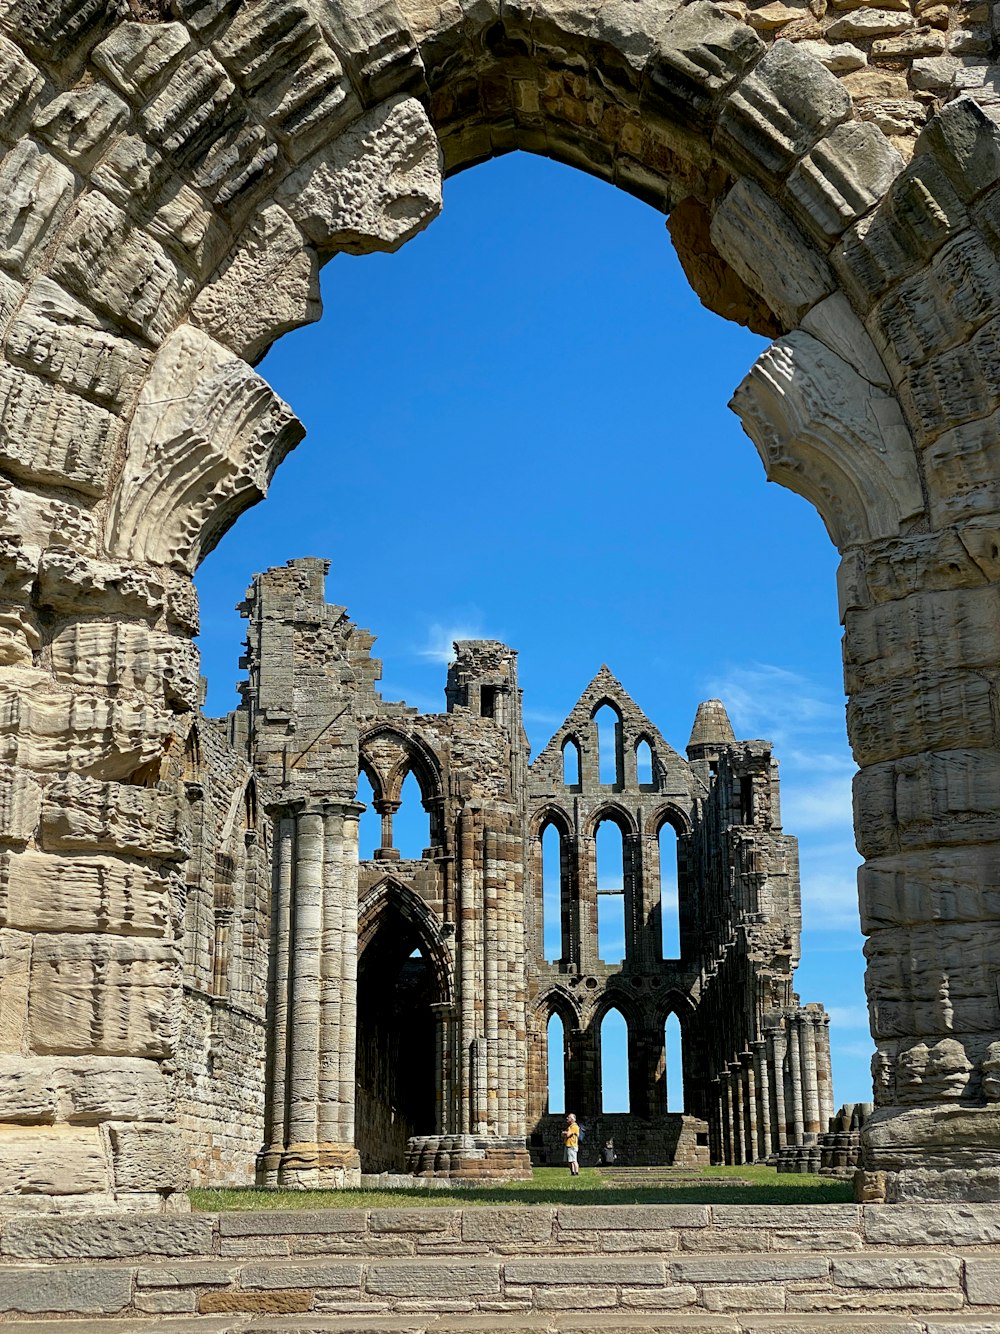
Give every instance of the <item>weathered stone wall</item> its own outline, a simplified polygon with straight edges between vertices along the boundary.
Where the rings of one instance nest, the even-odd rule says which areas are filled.
[[[158,1313],[175,1316],[154,1328],[191,1325],[177,1317],[200,1312],[212,1334],[229,1334],[264,1323],[268,1329],[357,1329],[359,1320],[370,1334],[460,1334],[471,1329],[549,1334],[702,1330],[730,1334],[876,1328],[902,1334],[991,1331],[1000,1317],[1000,1219],[996,1205],[896,1207],[868,1205],[749,1206],[697,1205],[397,1209],[249,1212],[169,1218],[67,1220],[7,1219],[0,1235],[0,1311],[5,1315],[97,1316],[103,1328],[141,1328]]]
[[[850,735],[861,770],[855,793],[879,1109],[864,1132],[866,1160],[897,1196],[960,1195],[1000,1176],[995,1039],[1000,1023],[992,960],[998,957],[995,684],[1000,655],[994,616],[998,562],[996,302],[1000,151],[990,19],[977,5],[837,6],[788,21],[780,9],[679,5],[412,6],[170,0],[169,6],[6,0],[0,7],[0,413],[3,729],[0,837],[14,907],[0,926],[4,1053],[44,1089],[78,1089],[78,1059],[123,1089],[140,1061],[143,1082],[84,1116],[74,1094],[44,1092],[46,1131],[31,1096],[7,1098],[3,1180],[16,1190],[38,1190],[38,1157],[70,1193],[137,1197],[174,1188],[179,1140],[169,1087],[182,1015],[179,890],[190,837],[185,798],[165,761],[186,738],[197,703],[191,570],[243,508],[257,499],[302,428],[249,367],[277,335],[319,314],[315,271],[336,250],[394,249],[439,208],[441,172],[520,146],[577,164],[671,212],[673,235],[694,288],[710,306],[778,337],[733,399],[770,475],[814,502],[844,558],[840,578]],[[287,812],[281,838],[339,878],[352,814],[343,808]],[[868,55],[862,70],[831,72],[844,42]],[[58,907],[41,919],[36,884],[62,886]],[[120,1146],[137,1137],[160,1146],[145,1162]]]
[[[264,1018],[267,992],[271,863],[270,825],[258,809],[257,781],[249,764],[231,743],[223,722],[203,718],[191,728],[183,754],[174,765],[186,798],[192,836],[191,854],[184,868],[183,999],[176,1063],[178,1125],[191,1168],[191,1184],[252,1183],[257,1155],[262,1144],[265,1040]]]
[[[601,1152],[608,1140],[612,1140],[617,1164],[623,1167],[656,1165],[690,1169],[708,1166],[712,1160],[707,1123],[679,1113],[669,1113],[653,1118],[645,1118],[627,1113],[601,1113],[586,1122],[584,1138],[578,1153],[581,1166],[596,1166],[602,1163]],[[536,1124],[531,1141],[532,1160],[539,1165],[561,1165],[566,1160],[562,1131],[565,1125],[564,1116],[545,1116]]]

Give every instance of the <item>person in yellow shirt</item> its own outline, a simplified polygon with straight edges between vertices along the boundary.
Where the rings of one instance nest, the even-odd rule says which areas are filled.
[[[567,1113],[566,1124],[562,1132],[565,1146],[566,1160],[569,1166],[570,1173],[573,1177],[579,1174],[578,1153],[580,1128],[574,1113]]]

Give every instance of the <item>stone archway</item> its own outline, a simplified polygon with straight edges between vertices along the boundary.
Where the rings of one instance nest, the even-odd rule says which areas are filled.
[[[450,1013],[453,1003],[450,971],[435,919],[413,892],[392,881],[385,881],[359,905],[359,929],[356,1074],[357,1143],[363,1172],[402,1172],[406,1165],[407,1141],[414,1136],[433,1136],[437,1130],[443,1078],[439,1029],[442,1012]]]
[[[0,12],[0,306],[6,362],[0,370],[3,588],[0,629],[6,746],[0,771],[4,889],[0,960],[5,1131],[0,1156],[10,1188],[144,1194],[183,1185],[167,1074],[176,1041],[180,960],[169,911],[135,931],[133,902],[180,902],[177,868],[187,856],[187,818],[172,755],[198,702],[192,569],[243,508],[255,501],[302,428],[249,366],[280,333],[318,316],[317,266],[336,251],[394,250],[439,209],[441,174],[519,146],[596,172],[672,215],[672,233],[694,288],[708,305],[776,336],[732,401],[769,472],[814,502],[838,547],[851,741],[859,763],[856,806],[879,1109],[866,1131],[867,1165],[888,1171],[890,1198],[949,1198],[1000,1188],[1000,1114],[980,1073],[998,1054],[996,854],[1000,777],[993,699],[1000,658],[997,414],[1000,158],[989,35],[950,11],[930,24],[941,59],[931,70],[849,13],[797,21],[727,3],[437,6],[159,0],[147,3],[15,0]],[[886,72],[831,73],[842,37]],[[309,795],[307,763],[284,798]]]

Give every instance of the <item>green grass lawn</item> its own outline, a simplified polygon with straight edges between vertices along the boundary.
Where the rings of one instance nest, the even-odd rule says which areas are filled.
[[[699,1181],[673,1185],[611,1187],[596,1168],[582,1168],[578,1177],[572,1179],[564,1167],[536,1167],[531,1181],[452,1189],[312,1190],[303,1191],[249,1188],[201,1188],[190,1190],[192,1208],[199,1211],[330,1208],[441,1207],[500,1205],[712,1203],[739,1204],[823,1204],[851,1202],[851,1184],[814,1176],[782,1174],[766,1166],[704,1168]],[[749,1182],[742,1186],[732,1179]]]

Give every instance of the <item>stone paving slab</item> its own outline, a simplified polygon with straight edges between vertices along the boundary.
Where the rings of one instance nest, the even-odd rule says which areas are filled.
[[[993,1205],[961,1204],[908,1204],[903,1208],[893,1205],[869,1205],[864,1207],[863,1233],[868,1245],[923,1246],[935,1244],[948,1246],[991,1245],[1000,1244],[1000,1207]]]
[[[628,1313],[533,1313],[522,1315],[444,1315],[436,1316],[285,1314],[237,1314],[143,1320],[139,1326],[145,1334],[999,1334],[1000,1314],[994,1317],[936,1316],[929,1318],[901,1315],[808,1316],[779,1313],[714,1315],[701,1312],[647,1316]],[[3,1323],[4,1334],[106,1334],[111,1328],[132,1329],[133,1325],[90,1320],[41,1319]]]
[[[213,1254],[214,1218],[210,1215],[145,1215],[68,1218],[34,1215],[10,1218],[3,1223],[1,1246],[3,1258],[57,1260],[74,1258],[123,1259],[144,1256],[180,1257]]]
[[[329,1209],[325,1210],[302,1210],[242,1211],[224,1212],[217,1215],[205,1214],[206,1218],[217,1219],[220,1235],[234,1237],[326,1233],[365,1233],[368,1228],[368,1213],[364,1210]],[[419,1211],[423,1215],[431,1211]]]
[[[105,1320],[42,1320],[16,1321],[2,1324],[3,1334],[108,1334],[110,1327],[124,1331],[128,1327],[123,1324],[112,1326]],[[234,1334],[236,1327],[232,1318],[199,1316],[190,1318],[172,1318],[167,1321],[155,1318],[142,1321],[140,1327],[144,1334],[181,1334]],[[343,1329],[337,1334],[347,1334]],[[303,1330],[293,1334],[304,1334]]]

